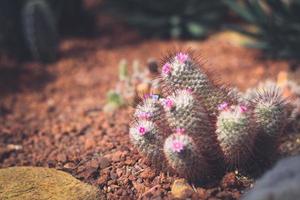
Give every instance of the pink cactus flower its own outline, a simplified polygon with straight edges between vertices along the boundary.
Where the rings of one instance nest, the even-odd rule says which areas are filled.
[[[151,113],[149,112],[142,112],[137,116],[141,119],[142,119],[146,120],[150,118],[151,117]]]
[[[144,100],[148,99],[149,97],[150,99],[150,94],[144,94],[143,97]]]
[[[172,67],[170,63],[165,63],[162,68],[162,71],[163,75],[169,75],[171,72]]]
[[[241,114],[242,113],[243,113],[247,111],[248,109],[246,106],[242,105],[240,106],[239,106]]]
[[[186,92],[190,94],[194,91],[193,90],[192,88],[188,88],[184,90],[186,91]]]
[[[172,144],[172,149],[174,152],[178,152],[179,153],[184,149],[184,145],[181,141],[177,140],[174,140]]]
[[[172,100],[168,98],[165,100],[165,106],[170,109],[174,106],[174,104],[173,100]]]
[[[140,126],[139,129],[139,135],[144,136],[146,133],[146,128],[142,126]]]
[[[184,128],[177,128],[176,131],[177,134],[184,134],[185,130]]]
[[[187,54],[180,52],[177,54],[176,53],[176,58],[182,65],[188,58],[188,54]]]
[[[226,110],[228,107],[229,106],[227,102],[223,102],[222,104],[218,105],[218,110],[221,111]]]

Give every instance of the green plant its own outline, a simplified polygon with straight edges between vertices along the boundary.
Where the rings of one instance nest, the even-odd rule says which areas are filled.
[[[256,39],[256,43],[249,44],[249,46],[262,49],[272,57],[293,58],[297,58],[300,54],[300,13],[299,15],[300,4],[300,0],[265,0],[267,1],[253,0],[240,1],[234,0],[224,0],[231,10],[236,13],[239,17],[251,26],[242,26],[234,25],[231,27]]]
[[[45,62],[51,62],[55,60],[57,56],[58,34],[57,30],[56,21],[51,9],[46,0],[27,0],[24,4],[22,9],[22,13],[24,36],[30,51],[33,58]]]
[[[199,38],[204,37],[213,30],[215,30],[220,24],[227,12],[225,5],[221,2],[213,1],[207,1],[189,0],[185,1],[177,0],[147,0],[143,1],[137,0],[127,0],[123,1],[113,0],[106,0],[104,3],[104,11],[108,11],[114,15],[112,16],[117,16],[126,21],[130,25],[137,28],[141,33],[147,36],[162,37],[176,37],[174,38],[190,37]]]
[[[214,82],[211,77],[201,66],[190,52],[180,52],[167,56],[161,70],[161,77],[162,97],[160,98],[156,95],[150,95],[137,107],[134,116],[135,120],[130,130],[130,137],[132,142],[138,150],[152,161],[163,163],[165,168],[170,167],[178,173],[192,181],[207,180],[222,174],[226,168],[244,168],[247,162],[260,159],[263,154],[266,162],[270,159],[264,151],[254,154],[257,150],[264,148],[264,142],[268,144],[270,148],[275,149],[279,138],[287,121],[287,106],[278,89],[271,87],[266,87],[261,90],[256,88],[254,94],[240,97],[238,92],[233,93],[231,89]],[[148,133],[154,137],[151,141],[146,137]],[[164,162],[160,161],[162,157],[166,158]],[[146,127],[147,122],[152,128]]]

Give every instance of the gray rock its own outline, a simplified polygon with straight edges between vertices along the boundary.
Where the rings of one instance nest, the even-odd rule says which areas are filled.
[[[269,171],[258,180],[255,185],[253,189],[252,189],[244,196],[243,200],[296,200],[300,199],[300,156],[293,157],[287,158],[278,162],[274,168]]]

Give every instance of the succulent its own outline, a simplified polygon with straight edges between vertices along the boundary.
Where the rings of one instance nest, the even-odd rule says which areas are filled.
[[[136,0],[125,0],[121,1],[115,0],[104,0],[103,11],[109,12],[111,15],[119,17],[130,25],[138,29],[143,34],[150,37],[163,37],[184,38],[189,37],[198,38],[202,38],[218,28],[227,13],[227,8],[222,2],[210,1],[203,1],[191,0],[187,1],[175,0],[165,0],[161,1],[155,0],[146,0],[142,1]]]
[[[45,62],[50,62],[55,60],[57,56],[58,35],[55,18],[50,7],[47,2],[48,1],[42,0],[29,0],[25,2],[25,3],[22,9],[22,14],[24,35],[28,45],[30,51],[34,59],[39,60]]]
[[[239,96],[243,93],[232,90],[224,85],[215,83],[209,74],[191,53],[191,51],[170,54],[163,62],[161,70],[160,84],[161,88],[161,95],[153,94],[149,95],[136,108],[133,125],[130,130],[130,138],[136,149],[144,155],[155,164],[160,163],[164,169],[169,169],[192,181],[207,181],[223,174],[226,169],[246,168],[247,162],[251,162],[255,159],[260,159],[262,154],[266,157],[264,162],[268,163],[270,153],[263,151],[256,153],[266,142],[272,149],[276,147],[277,141],[283,132],[287,120],[286,103],[281,95],[280,91],[273,87],[266,87],[261,91],[257,88],[251,95]],[[140,132],[141,127],[145,127],[145,134]]]
[[[223,0],[229,7],[233,11],[245,22],[250,26],[233,25],[232,28],[241,32],[257,40],[257,42],[249,45],[252,47],[263,49],[267,54],[265,54],[276,58],[280,57],[287,58],[299,58],[300,46],[300,31],[299,27],[300,23],[300,16],[299,12],[300,6],[300,1],[296,0],[265,0],[267,1],[253,0],[240,1],[234,0]]]
[[[92,17],[87,14],[84,9],[83,0],[16,0],[12,1],[8,0],[0,0],[0,22],[1,26],[0,35],[0,51],[6,53],[16,56],[21,59],[28,59],[29,57],[43,62],[53,62],[57,57],[57,53],[58,37],[59,33],[63,33],[74,34],[74,32],[78,32],[82,33],[83,31],[91,28],[92,24]]]
[[[119,64],[119,79],[114,90],[109,91],[108,97],[110,97],[113,93],[115,97],[113,98],[107,98],[106,111],[110,112],[115,110],[120,107],[126,105],[134,105],[138,101],[139,101],[151,91],[155,91],[155,92],[159,93],[159,87],[158,89],[159,82],[153,81],[151,84],[151,77],[157,76],[157,64],[155,60],[151,59],[147,64],[147,68],[141,69],[138,60],[134,60],[131,69],[129,69],[128,64],[126,60],[122,59]],[[115,101],[115,100],[117,95],[119,101]],[[132,73],[127,72],[130,70]],[[150,105],[152,104],[147,104]]]

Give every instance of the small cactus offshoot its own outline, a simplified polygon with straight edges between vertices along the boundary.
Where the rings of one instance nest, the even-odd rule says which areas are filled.
[[[261,90],[257,89],[251,95],[243,96],[242,93],[216,83],[190,52],[178,52],[168,56],[162,64],[160,82],[161,95],[151,94],[137,106],[134,116],[134,122],[130,129],[130,138],[136,148],[151,161],[155,164],[161,164],[164,169],[169,169],[192,181],[205,181],[223,174],[226,169],[243,168],[250,162],[265,154],[266,164],[268,157],[268,153],[263,151],[256,155],[256,151],[262,143],[256,141],[263,141],[275,148],[279,137],[282,133],[287,120],[286,102],[277,88],[267,86]]]
[[[129,105],[133,105],[142,98],[147,96],[150,91],[154,91],[159,92],[158,87],[159,83],[151,82],[151,77],[155,76],[157,72],[157,64],[155,60],[151,59],[148,63],[146,69],[140,69],[140,63],[135,59],[130,70],[128,67],[128,64],[126,60],[122,59],[119,64],[119,79],[114,90],[109,91],[106,105],[105,106],[105,112],[111,112],[123,106]],[[131,69],[132,73],[128,73]]]

